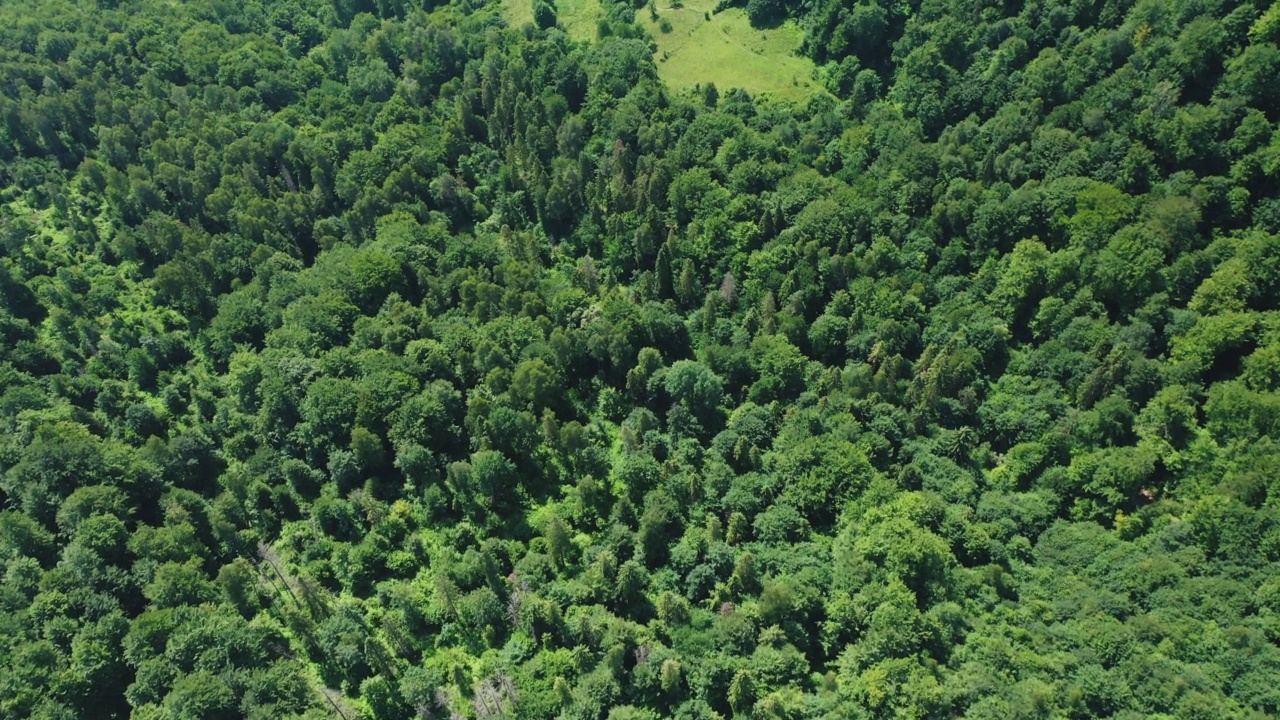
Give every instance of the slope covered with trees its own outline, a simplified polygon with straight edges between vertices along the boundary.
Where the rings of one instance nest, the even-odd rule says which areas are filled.
[[[497,2],[11,0],[0,8],[0,718],[19,718],[885,718],[1264,718],[1280,709],[1280,5],[1224,1],[785,3],[747,6],[759,18],[797,17],[831,92],[800,107],[723,88],[673,95],[661,85],[631,4],[608,4],[593,43],[571,41],[543,1],[538,26],[506,27]]]

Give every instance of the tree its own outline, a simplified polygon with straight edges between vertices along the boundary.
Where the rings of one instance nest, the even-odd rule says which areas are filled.
[[[635,366],[628,371],[626,381],[627,389],[638,399],[648,398],[650,382],[663,367],[663,359],[660,352],[654,348],[644,347],[639,351]]]
[[[558,516],[553,516],[547,521],[544,533],[548,550],[552,560],[558,568],[564,568],[571,560],[570,554],[573,548],[568,528]]]
[[[481,451],[471,456],[471,473],[474,486],[480,500],[486,505],[492,506],[497,504],[510,502],[518,486],[518,476],[514,464],[498,451]]]
[[[670,396],[685,407],[704,423],[710,424],[718,411],[723,392],[723,379],[698,361],[681,360],[674,363],[665,372],[663,376],[664,387]]]
[[[1221,88],[1225,93],[1265,112],[1273,119],[1280,110],[1280,98],[1273,85],[1265,79],[1272,73],[1280,71],[1280,50],[1272,43],[1251,44],[1241,53],[1228,61],[1226,74],[1222,78]]]
[[[527,401],[538,411],[552,403],[562,383],[555,370],[540,357],[520,362],[512,375],[512,391],[519,397]]]
[[[850,443],[838,440],[829,434],[807,439],[790,448],[773,452],[767,461],[767,466],[785,488],[783,495],[790,505],[805,515],[813,525],[823,526],[831,522],[839,512],[842,502],[867,486],[873,477],[873,469],[862,451]]]
[[[760,404],[766,404],[773,400],[790,400],[800,393],[804,385],[805,359],[798,349],[785,338],[775,335],[761,335],[752,343],[753,365],[760,378],[751,387],[749,394],[751,401]]]
[[[177,717],[195,720],[218,720],[235,717],[237,713],[236,698],[231,688],[221,679],[212,673],[205,671],[199,671],[180,677],[165,699],[164,705]]]
[[[225,597],[244,617],[251,618],[256,612],[259,606],[257,590],[257,574],[249,562],[242,558],[238,558],[232,562],[223,566],[218,575],[217,581],[222,590]]]
[[[557,22],[556,10],[553,5],[545,0],[533,0],[533,16],[536,26],[541,29],[549,29],[555,26]]]
[[[144,589],[144,594],[157,608],[174,607],[185,605],[197,605],[203,602],[211,601],[216,597],[214,587],[206,578],[198,560],[193,560],[183,563],[169,561],[157,567],[153,578]]]
[[[1152,235],[1149,229],[1141,226],[1128,226],[1115,234],[1100,254],[1097,263],[1097,277],[1099,286],[1104,296],[1117,306],[1125,310],[1134,309],[1136,298],[1145,298],[1157,288],[1159,282],[1158,271],[1164,264],[1164,250],[1157,238]]]
[[[746,670],[736,672],[729,686],[728,695],[728,702],[735,716],[749,715],[756,701],[756,692],[755,685],[752,675]]]
[[[22,557],[26,557],[45,562],[52,560],[55,537],[28,516],[14,511],[0,511],[0,555],[7,560],[14,560]]]
[[[345,445],[352,438],[352,428],[357,410],[357,393],[353,383],[347,380],[326,377],[318,380],[308,388],[302,410],[311,443],[317,447],[329,447]]]
[[[60,504],[81,485],[94,484],[93,479],[101,481],[110,477],[110,468],[102,456],[101,441],[92,435],[83,426],[67,422],[40,427],[32,441],[22,451],[17,462],[0,477],[0,490],[19,501],[26,515],[50,524]]]

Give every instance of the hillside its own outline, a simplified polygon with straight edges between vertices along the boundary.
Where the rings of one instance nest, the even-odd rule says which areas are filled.
[[[1280,5],[1263,2],[778,2],[680,10],[592,0],[438,0],[11,0],[0,5],[0,719],[626,719],[1258,719],[1280,715]],[[703,35],[730,28],[754,60],[731,61]]]

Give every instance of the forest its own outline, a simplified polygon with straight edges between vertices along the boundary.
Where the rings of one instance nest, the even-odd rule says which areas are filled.
[[[673,89],[657,75],[650,3],[604,0],[594,25],[569,35],[567,0],[533,0],[528,22],[512,23],[497,0],[4,0],[0,7],[0,710],[2,719],[899,720],[1262,720],[1280,711],[1280,3],[1239,0],[722,0],[760,27],[799,27],[815,90],[799,99],[701,83]]]

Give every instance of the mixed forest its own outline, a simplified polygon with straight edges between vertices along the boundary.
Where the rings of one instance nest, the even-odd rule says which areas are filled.
[[[509,23],[498,0],[5,0],[0,22],[0,718],[25,719],[542,719],[1249,720],[1280,714],[1280,4],[1254,0],[748,0],[752,23],[801,27],[816,91],[796,100],[706,84],[676,91],[658,79],[646,4],[605,0],[588,39],[568,35],[554,0],[534,0],[528,23]]]

